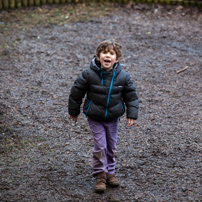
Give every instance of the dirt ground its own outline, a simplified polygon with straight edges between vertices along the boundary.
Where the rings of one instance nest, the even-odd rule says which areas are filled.
[[[140,5],[130,4],[124,6],[91,4],[87,5],[43,7],[34,9],[0,12],[0,202],[7,202],[78,202],[82,201],[89,202],[121,201],[132,202],[150,201],[155,202],[202,201],[202,29],[202,12],[196,8],[170,7]],[[85,117],[82,113],[79,118],[79,122],[75,124],[69,120],[67,108],[69,94],[72,83],[84,68],[88,68],[97,44],[107,38],[116,38],[123,46],[122,68],[130,73],[136,87],[140,102],[139,118],[131,128],[127,128],[125,115],[120,121],[116,156],[117,162],[116,172],[121,184],[117,189],[108,187],[105,193],[100,194],[94,193],[94,179],[91,174],[93,140]],[[185,71],[177,72],[186,67]]]

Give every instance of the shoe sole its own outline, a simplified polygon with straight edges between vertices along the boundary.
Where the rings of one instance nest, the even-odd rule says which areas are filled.
[[[108,185],[114,187],[119,186],[119,182],[115,183],[111,184],[113,183],[108,183]]]
[[[107,189],[105,188],[106,189],[103,188],[101,189],[95,189],[95,192],[103,192]]]

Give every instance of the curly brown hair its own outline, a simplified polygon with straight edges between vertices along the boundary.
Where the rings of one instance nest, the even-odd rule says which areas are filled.
[[[121,49],[122,47],[119,43],[112,39],[113,40],[107,40],[103,41],[99,44],[98,45],[96,49],[96,56],[99,57],[101,52],[103,51],[107,51],[114,50],[117,56],[117,59],[120,59],[122,55]]]

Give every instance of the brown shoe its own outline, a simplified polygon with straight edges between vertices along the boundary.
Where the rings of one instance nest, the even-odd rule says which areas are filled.
[[[99,173],[95,175],[96,180],[95,185],[95,192],[104,192],[106,189],[106,175],[103,171],[102,173]]]
[[[110,174],[108,175],[107,176],[107,181],[110,186],[119,186],[119,182],[117,178],[116,179],[115,174]]]

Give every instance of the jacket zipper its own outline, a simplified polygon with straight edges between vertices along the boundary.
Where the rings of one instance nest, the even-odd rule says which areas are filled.
[[[106,108],[105,113],[105,120],[107,118],[108,110],[108,108],[110,97],[113,84],[113,83],[115,76],[116,69],[114,69],[113,74],[111,81],[109,90],[108,95]]]

